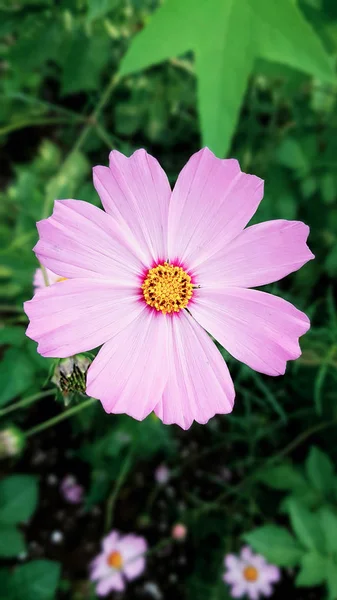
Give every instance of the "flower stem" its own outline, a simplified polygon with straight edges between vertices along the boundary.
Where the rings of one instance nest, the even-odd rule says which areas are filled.
[[[0,410],[0,418],[18,409],[29,405],[43,398],[51,395],[55,393],[54,390],[51,389],[49,390],[32,395],[20,400],[15,403],[4,409]]]
[[[113,75],[103,93],[94,111],[86,118],[87,125],[83,128],[79,137],[61,167],[59,172],[61,172],[65,165],[73,155],[81,149],[87,138],[90,132],[93,128],[96,129],[99,116],[107,103],[117,82],[118,82],[119,77],[117,74]],[[43,209],[42,218],[48,217],[50,210],[50,199],[47,195]]]
[[[114,507],[120,490],[125,481],[130,469],[132,463],[133,455],[133,447],[131,447],[123,463],[117,479],[113,489],[111,493],[108,498],[106,508],[105,528],[107,533],[111,527],[112,522],[113,518]]]
[[[91,405],[97,401],[93,398],[89,398],[89,399],[85,401],[50,419],[32,428],[25,432],[25,437],[30,437],[33,435],[51,427],[64,420],[70,417]]]

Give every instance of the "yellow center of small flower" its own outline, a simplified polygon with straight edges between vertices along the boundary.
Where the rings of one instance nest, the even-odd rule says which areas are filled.
[[[114,551],[109,554],[107,558],[107,562],[109,566],[115,569],[121,569],[121,568],[123,564],[123,560],[121,555],[119,551]]]
[[[255,582],[258,578],[258,573],[257,569],[253,566],[251,565],[249,565],[244,569],[243,574],[245,579],[249,582]]]
[[[143,295],[146,302],[149,306],[153,307],[158,311],[162,311],[163,314],[177,312],[186,307],[193,294],[193,287],[191,281],[191,277],[180,267],[165,262],[149,270],[142,285]]]

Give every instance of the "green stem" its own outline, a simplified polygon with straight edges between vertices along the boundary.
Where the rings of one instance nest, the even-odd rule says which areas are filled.
[[[3,97],[19,100],[28,104],[35,105],[39,105],[47,110],[57,112],[68,116],[79,121],[85,121],[86,118],[71,110],[62,106],[36,98],[27,94],[17,92],[13,93],[7,92]]]
[[[119,492],[129,472],[132,463],[133,455],[133,447],[131,447],[129,452],[126,457],[123,463],[117,479],[113,489],[107,500],[106,511],[105,528],[107,532],[110,530],[112,524],[113,516],[114,509]]]
[[[56,393],[51,389],[46,391],[35,394],[23,399],[18,401],[15,403],[4,409],[0,410],[0,418],[15,411],[20,408],[27,406],[39,400]]]
[[[96,128],[98,119],[103,109],[108,101],[115,86],[118,81],[119,77],[118,75],[114,75],[111,79],[104,91],[94,111],[86,119],[87,125],[83,128],[79,137],[61,167],[59,172],[61,172],[65,165],[73,155],[81,149],[87,138],[92,128]],[[44,205],[43,209],[42,218],[48,217],[50,210],[50,200],[47,195]]]
[[[32,428],[25,432],[25,437],[30,437],[35,434],[40,432],[70,417],[98,401],[94,398],[90,398],[85,401],[50,419]]]

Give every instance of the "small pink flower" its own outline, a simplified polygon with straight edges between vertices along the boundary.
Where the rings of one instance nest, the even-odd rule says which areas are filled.
[[[102,551],[93,561],[90,566],[90,579],[97,583],[96,588],[96,593],[100,596],[106,596],[111,590],[122,591],[125,589],[125,580],[132,580],[141,575],[145,568],[145,557],[144,555],[147,550],[147,541],[142,537],[131,534],[123,536],[116,531],[112,531],[109,535],[104,538],[102,542]]]
[[[166,465],[162,464],[163,465],[158,466],[154,474],[156,482],[160,484],[165,484],[169,481],[170,477],[170,471]]]
[[[182,541],[186,538],[187,532],[187,528],[184,524],[180,523],[177,523],[173,526],[171,536],[172,534],[172,538],[178,541]]]
[[[223,580],[231,586],[231,597],[238,598],[247,595],[250,600],[257,600],[262,596],[270,596],[273,591],[272,584],[278,582],[281,576],[279,568],[273,565],[268,564],[263,556],[253,553],[249,547],[244,547],[241,551],[240,557],[230,554],[225,557],[226,572],[223,576]]]
[[[78,484],[74,476],[70,475],[65,476],[60,485],[60,490],[63,496],[66,501],[73,504],[77,504],[81,503],[83,497],[84,489],[81,485]]]
[[[33,299],[25,304],[25,310],[31,321],[26,334],[38,343],[38,352],[44,356],[63,358],[102,346],[87,373],[87,395],[100,399],[107,413],[126,413],[141,421],[153,411],[166,424],[176,423],[186,430],[193,422],[206,423],[213,415],[231,413],[235,395],[233,383],[225,362],[213,341],[212,336],[233,356],[257,371],[273,376],[284,374],[287,361],[299,358],[301,351],[298,340],[309,328],[309,318],[288,302],[267,292],[250,289],[276,281],[296,270],[314,257],[305,243],[310,229],[298,221],[276,220],[247,227],[263,196],[263,181],[258,177],[241,172],[238,161],[218,159],[209,149],[205,148],[192,156],[181,172],[172,192],[166,175],[157,161],[143,150],[138,150],[129,158],[116,151],[111,151],[109,168],[100,166],[94,168],[94,183],[106,212],[86,202],[71,200],[55,201],[53,216],[37,223],[40,239],[34,250],[41,264],[68,279],[61,284],[38,290]]]
[[[34,290],[37,291],[38,289],[42,289],[46,287],[46,283],[44,278],[43,273],[41,268],[37,268],[34,275],[33,282]],[[48,281],[49,286],[55,283],[66,280],[65,279],[65,278],[61,276],[56,274],[52,271],[50,269],[46,268],[46,273]]]

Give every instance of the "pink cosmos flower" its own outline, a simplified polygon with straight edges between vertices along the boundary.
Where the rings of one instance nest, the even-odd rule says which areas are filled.
[[[43,273],[41,268],[37,268],[35,272],[33,280],[33,284],[34,288],[35,291],[46,287],[46,284],[44,278]],[[66,279],[61,276],[56,274],[52,271],[50,269],[46,268],[46,272],[48,280],[48,285],[51,285],[57,282],[63,281]]]
[[[63,479],[60,486],[60,490],[63,496],[66,501],[72,504],[80,504],[83,498],[84,489],[81,485],[77,483],[77,481],[75,477],[71,475],[66,475]]]
[[[39,343],[38,350],[43,356],[63,358],[103,345],[87,372],[87,394],[100,399],[107,413],[126,413],[141,421],[153,410],[165,424],[175,423],[186,429],[194,422],[205,423],[216,413],[225,414],[233,410],[234,387],[226,364],[210,336],[214,338],[236,358],[257,371],[270,375],[279,375],[285,373],[286,361],[298,358],[301,353],[298,338],[309,329],[309,319],[287,301],[268,293],[251,289],[277,280],[298,269],[313,257],[306,244],[309,228],[301,222],[281,220],[271,221],[245,228],[255,212],[263,196],[263,181],[258,177],[241,172],[238,161],[217,159],[209,149],[205,148],[192,156],[180,174],[173,191],[164,172],[157,161],[143,150],[138,150],[129,158],[116,151],[111,151],[109,167],[94,167],[94,183],[106,212],[86,202],[71,200],[55,201],[53,216],[37,223],[40,239],[34,250],[41,263],[68,280],[38,291],[32,300],[25,303],[25,310],[30,319],[27,335]]]
[[[224,581],[232,586],[231,595],[234,598],[239,598],[245,595],[252,600],[257,600],[262,596],[270,596],[273,591],[272,584],[278,582],[281,576],[280,571],[278,567],[268,564],[263,556],[253,553],[249,547],[245,547],[241,550],[240,557],[230,554],[225,557],[225,561],[226,571],[223,577]]]
[[[97,582],[96,593],[100,596],[106,596],[111,590],[122,591],[125,589],[125,580],[132,580],[141,575],[145,568],[145,557],[144,555],[147,550],[147,541],[142,537],[131,534],[122,536],[116,531],[112,531],[109,535],[104,538],[102,542],[102,551],[94,560],[90,566],[90,580]]]

